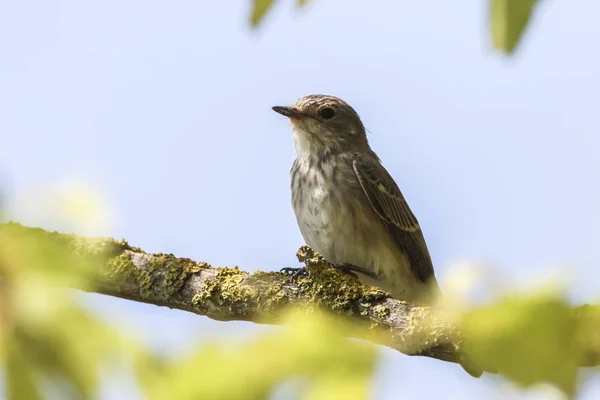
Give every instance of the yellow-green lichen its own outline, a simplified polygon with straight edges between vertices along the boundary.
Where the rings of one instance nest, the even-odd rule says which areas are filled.
[[[108,268],[106,269],[104,274],[105,278],[117,285],[124,283],[132,284],[138,287],[140,295],[144,300],[152,296],[152,285],[153,283],[150,269],[141,268],[133,264],[133,257],[134,253],[126,251],[113,258],[108,261]]]
[[[156,282],[157,274],[154,274],[154,272],[163,268],[167,260],[167,256],[163,254],[153,254],[149,264],[145,269],[141,271],[138,282],[139,286],[139,291],[142,298],[148,298],[153,297],[155,291],[154,286]]]
[[[217,268],[216,273],[217,278],[224,278],[228,277],[233,276],[247,275],[249,273],[242,271],[239,270],[238,266],[234,266],[233,268],[227,267],[223,267]]]
[[[139,289],[140,296],[144,299],[156,298],[164,300],[172,300],[180,291],[190,275],[198,272],[204,268],[212,268],[207,263],[197,263],[187,258],[178,258],[171,254],[154,254],[150,255],[142,254],[150,260],[147,264],[133,265],[134,252],[126,251],[109,260],[105,276],[109,280],[116,283],[127,282],[135,284]]]
[[[205,301],[217,296],[217,292],[219,289],[219,281],[216,279],[205,278],[202,283],[200,292],[194,295],[192,299],[192,303],[197,306],[201,304]]]
[[[373,307],[373,310],[376,315],[381,318],[388,316],[390,313],[390,308],[387,306],[382,305],[378,304]]]
[[[221,276],[221,297],[224,301],[232,303],[245,302],[243,303],[254,301],[258,298],[258,291],[251,287],[241,284],[244,278],[240,275],[230,275],[226,276]]]
[[[204,268],[211,268],[207,263],[197,263],[190,259],[186,258],[178,258],[171,254],[165,254],[159,253],[153,255],[147,268],[139,278],[140,295],[145,298],[152,297],[156,297],[170,300],[179,293],[186,281],[190,275],[198,272]]]
[[[138,281],[138,277],[140,272],[132,263],[132,253],[128,252],[123,252],[117,256],[113,257],[108,261],[107,268],[104,275],[108,280],[115,282],[123,282]]]
[[[274,281],[270,283],[267,287],[265,291],[265,299],[261,303],[263,307],[262,311],[268,312],[282,307],[289,303],[288,296],[284,290],[281,282]]]
[[[297,258],[306,265],[309,272],[308,276],[301,276],[296,279],[296,283],[302,294],[310,299],[310,304],[322,306],[342,314],[366,313],[368,304],[381,300],[390,296],[385,291],[375,288],[362,285],[358,279],[330,266],[321,256],[306,245],[298,250]],[[282,279],[282,284],[288,284],[291,278],[287,276]]]
[[[237,305],[245,305],[249,303],[256,303],[259,297],[259,291],[249,285],[242,284],[249,274],[239,270],[237,266],[233,268],[224,267],[217,268],[214,277],[204,279],[201,286],[201,292],[194,296],[192,302],[196,307],[209,307],[213,305],[217,305],[221,306],[227,304],[234,308]]]
[[[361,309],[355,309],[355,306],[363,302],[371,302],[382,299],[388,296],[386,292],[378,289],[365,286],[360,283],[358,279],[329,266],[314,266],[309,267],[309,276],[298,278],[298,285],[303,292],[309,294],[312,303],[322,305],[334,311],[347,314],[351,314],[357,311],[361,313]]]
[[[176,258],[170,254],[171,257],[166,261],[166,269],[164,278],[165,292],[166,296],[171,297],[180,291],[186,280],[191,274],[199,272],[204,267],[188,258]]]

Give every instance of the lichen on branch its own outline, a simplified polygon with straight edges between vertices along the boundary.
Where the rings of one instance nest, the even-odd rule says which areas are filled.
[[[340,322],[352,326],[349,335],[393,348],[407,355],[418,355],[459,363],[471,374],[477,376],[481,374],[481,368],[473,368],[465,355],[462,335],[443,311],[430,307],[423,307],[394,299],[387,293],[379,289],[362,285],[357,279],[329,266],[319,255],[306,246],[297,252],[298,260],[307,266],[308,274],[293,279],[286,273],[257,271],[249,273],[234,267],[214,267],[206,263],[162,253],[151,254],[130,245],[126,241],[109,238],[88,238],[27,227],[14,223],[0,224],[0,241],[18,238],[33,250],[46,252],[56,266],[56,248],[62,248],[68,256],[62,260],[62,268],[72,274],[86,276],[85,280],[69,280],[67,285],[74,288],[187,311],[221,321],[247,321],[266,324],[282,324],[284,314],[323,310],[339,318]],[[595,330],[588,329],[589,334],[580,335],[586,349],[585,358],[581,365],[596,365],[600,357],[600,347]],[[581,313],[576,308],[574,314],[579,325],[585,319],[590,327],[598,325],[597,313]],[[10,278],[11,270],[5,266],[0,273]],[[493,366],[485,369],[493,371]]]
[[[162,253],[150,254],[121,240],[109,238],[86,238],[76,235],[51,232],[38,228],[29,228],[16,223],[0,224],[3,234],[28,238],[44,245],[65,248],[75,256],[76,263],[65,267],[87,275],[93,285],[78,288],[132,300],[189,311],[220,321],[244,320],[259,323],[278,324],[283,313],[296,309],[304,312],[318,309],[328,311],[360,326],[356,336],[390,346],[407,354],[428,356],[450,361],[458,361],[459,340],[453,328],[436,316],[435,311],[392,299],[382,290],[362,285],[357,279],[327,266],[325,261],[308,247],[302,247],[298,252],[298,259],[306,265],[310,274],[293,279],[286,273],[257,271],[250,274],[235,267],[214,267],[206,263]],[[419,326],[423,320],[435,321],[426,328]]]

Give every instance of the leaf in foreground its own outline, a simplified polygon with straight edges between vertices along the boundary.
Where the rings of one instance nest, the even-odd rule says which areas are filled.
[[[512,53],[520,41],[529,22],[536,4],[536,0],[490,0],[490,23],[492,39],[494,47],[507,53]]]
[[[464,316],[462,328],[465,336],[465,350],[477,364],[498,372],[524,386],[528,386],[538,383],[552,383],[568,394],[574,394],[578,368],[582,360],[582,349],[577,321],[570,307],[561,297],[544,291],[533,294],[508,297],[492,305],[468,312]]]
[[[273,329],[247,342],[235,344],[215,343],[203,347],[185,359],[171,365],[154,377],[147,376],[144,385],[151,399],[172,398],[182,399],[222,398],[265,399],[281,384],[292,378],[301,378],[305,384],[302,388],[305,399],[327,399],[331,398],[358,399],[370,399],[371,379],[375,365],[375,349],[372,345],[342,337],[339,325],[321,315],[302,315],[296,314],[290,327]]]
[[[272,6],[275,0],[254,0],[253,3],[251,15],[251,23],[252,27],[256,27],[261,21]]]

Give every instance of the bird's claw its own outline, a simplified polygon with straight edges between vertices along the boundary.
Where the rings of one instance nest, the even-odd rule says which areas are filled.
[[[377,278],[377,274],[370,269],[360,267],[347,263],[343,263],[341,264],[329,264],[329,266],[337,269],[344,273],[359,279],[359,277],[356,272],[358,272],[373,278]],[[292,282],[294,282],[299,276],[308,275],[308,270],[306,266],[297,268],[291,267],[286,267],[281,269],[280,272],[288,274],[291,274]]]
[[[335,268],[348,275],[358,278],[358,275],[354,272],[351,264],[331,264],[331,267]]]
[[[291,274],[291,278],[292,282],[300,276],[304,275],[308,275],[308,271],[306,267],[306,266],[302,267],[296,267],[298,268],[290,267],[286,267],[281,269],[280,272],[288,274]]]

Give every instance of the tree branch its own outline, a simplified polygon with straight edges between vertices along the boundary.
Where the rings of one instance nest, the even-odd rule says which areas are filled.
[[[327,266],[322,258],[307,247],[302,247],[298,252],[298,259],[307,265],[310,275],[298,277],[293,283],[290,276],[282,273],[257,271],[251,274],[236,268],[215,268],[206,263],[194,261],[169,254],[149,254],[125,242],[109,238],[93,239],[25,227],[14,223],[0,224],[0,230],[20,235],[28,235],[69,249],[69,253],[78,257],[79,265],[86,265],[82,270],[89,276],[93,286],[75,283],[74,288],[187,311],[221,321],[247,321],[264,324],[278,324],[283,313],[295,307],[304,310],[322,309],[328,311],[357,326],[352,332],[353,336],[390,347],[408,355],[418,355],[466,365],[466,359],[461,353],[462,337],[454,325],[443,316],[442,312],[429,307],[421,307],[390,298],[388,294],[378,289],[361,285],[357,279]],[[596,365],[600,351],[590,350],[586,364]],[[469,372],[478,375],[473,369]]]

